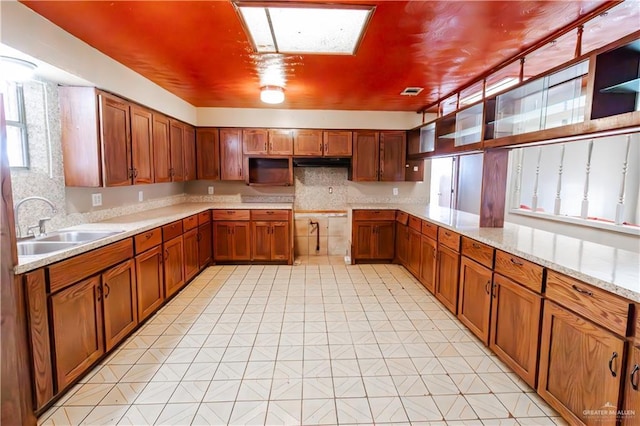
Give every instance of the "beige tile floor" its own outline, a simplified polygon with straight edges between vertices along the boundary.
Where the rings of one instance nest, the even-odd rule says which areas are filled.
[[[297,266],[215,266],[208,268],[39,419],[42,425],[84,424],[97,425],[151,425],[284,424],[325,425],[347,424],[476,425],[552,425],[565,423],[535,393],[494,356],[451,315],[400,265],[346,265],[326,259],[324,266],[305,261]]]

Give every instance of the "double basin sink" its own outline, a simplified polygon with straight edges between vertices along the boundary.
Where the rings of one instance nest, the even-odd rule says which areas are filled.
[[[20,241],[17,244],[18,256],[32,256],[45,255],[75,247],[104,238],[119,234],[124,231],[90,231],[70,230],[66,231],[62,230],[32,239]]]

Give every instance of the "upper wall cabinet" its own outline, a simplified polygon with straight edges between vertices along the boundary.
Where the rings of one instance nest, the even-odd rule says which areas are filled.
[[[198,128],[196,131],[196,143],[197,165],[197,179],[220,180],[220,161],[219,154],[220,150],[219,135],[219,130],[216,128]]]
[[[356,181],[404,181],[405,177],[406,143],[406,131],[359,131],[354,133],[352,171],[351,180]]]
[[[308,130],[296,130],[294,133],[294,156],[329,157],[351,157],[352,153],[352,131]]]
[[[242,129],[242,152],[246,155],[293,155],[293,130],[273,129]]]
[[[222,128],[219,131],[220,157],[220,180],[244,180],[243,173],[243,158],[242,135],[242,129]]]

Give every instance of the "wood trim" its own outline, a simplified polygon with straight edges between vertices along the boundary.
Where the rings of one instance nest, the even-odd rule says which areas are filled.
[[[480,221],[479,220],[480,227],[499,228],[503,227],[505,211],[507,181],[508,159],[509,161],[508,151],[504,150],[489,150],[484,152],[483,160],[481,192]]]
[[[32,377],[34,386],[35,410],[41,409],[54,397],[53,371],[51,360],[50,329],[48,315],[45,272],[43,268],[31,272],[24,275],[24,287],[26,294],[26,301],[29,337],[31,349],[31,355]]]
[[[63,261],[54,264],[48,267],[49,279],[49,291],[53,293],[94,274],[106,269],[115,264],[133,257],[133,238],[128,238],[109,245],[84,253]]]

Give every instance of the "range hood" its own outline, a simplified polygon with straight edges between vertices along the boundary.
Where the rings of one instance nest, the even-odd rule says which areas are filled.
[[[316,157],[310,158],[307,157],[303,158],[293,158],[293,163],[294,167],[351,167],[351,158],[320,157]]]

